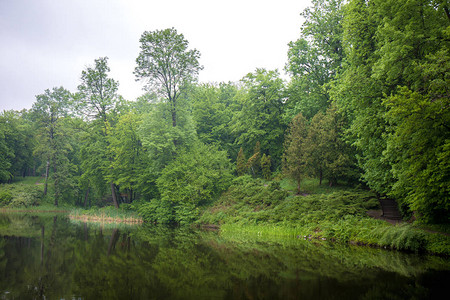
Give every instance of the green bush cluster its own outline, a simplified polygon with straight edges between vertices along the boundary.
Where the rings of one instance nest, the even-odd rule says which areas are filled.
[[[147,222],[153,223],[164,224],[174,224],[185,225],[193,223],[198,217],[200,212],[199,208],[192,203],[177,203],[170,201],[165,201],[158,199],[153,199],[145,203],[144,201],[134,203],[133,206],[141,217]]]
[[[40,187],[31,185],[19,184],[10,185],[6,184],[2,184],[0,187],[0,207],[23,208],[39,205],[43,198],[43,193]]]
[[[13,197],[12,196],[10,191],[9,191],[4,190],[0,191],[0,206],[4,206],[10,203]]]

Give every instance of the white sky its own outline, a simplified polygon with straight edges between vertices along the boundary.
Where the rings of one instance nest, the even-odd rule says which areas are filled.
[[[284,75],[283,68],[287,59],[287,44],[299,37],[302,20],[300,13],[310,4],[309,0],[230,0],[224,1],[202,0],[40,0],[0,0],[0,110],[31,108],[36,95],[43,93],[45,89],[62,86],[74,93],[79,85],[82,70],[94,64],[94,59],[105,56],[109,57],[110,76],[119,82],[119,94],[132,101],[144,93],[141,82],[135,82],[134,69],[139,50],[139,38],[143,32],[173,27],[189,41],[189,47],[198,49],[201,54],[200,62],[204,67],[199,76],[201,82],[237,81],[257,68],[277,69]]]

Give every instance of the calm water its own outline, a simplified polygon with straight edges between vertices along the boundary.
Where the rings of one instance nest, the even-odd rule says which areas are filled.
[[[0,299],[223,299],[441,299],[449,292],[450,274],[450,264],[448,259],[360,247],[350,247],[292,239],[271,241],[242,236],[224,237],[215,232],[209,232],[146,226],[131,228],[123,228],[91,226],[81,223],[73,223],[62,215],[45,217],[0,214]]]

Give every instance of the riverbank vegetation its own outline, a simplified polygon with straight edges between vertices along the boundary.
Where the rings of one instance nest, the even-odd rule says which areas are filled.
[[[418,252],[428,252],[437,254],[450,255],[450,238],[446,234],[428,231],[420,226],[405,222],[389,223],[382,219],[374,219],[366,213],[371,210],[380,211],[380,206],[375,193],[357,188],[340,187],[339,189],[331,188],[320,190],[315,193],[298,195],[281,187],[280,183],[273,181],[269,183],[249,177],[240,177],[213,205],[206,209],[199,219],[197,224],[215,224],[220,226],[221,231],[224,235],[243,233],[266,236],[288,236],[306,240],[333,241],[350,244],[371,246]],[[317,181],[311,181],[304,184],[313,192]]]
[[[300,235],[413,250],[428,250],[440,253],[448,252],[448,242],[441,250],[431,249],[435,235],[416,230],[415,224],[394,227],[366,216],[366,211],[377,208],[377,198],[395,199],[404,219],[441,228],[448,231],[450,202],[450,140],[449,43],[450,27],[447,3],[437,1],[357,0],[313,0],[312,5],[302,13],[304,20],[299,38],[289,43],[285,71],[290,77],[285,81],[278,70],[255,69],[235,83],[198,83],[197,76],[202,69],[199,50],[190,48],[186,38],[174,28],[143,32],[135,70],[136,79],[145,83],[144,94],[133,102],[118,95],[118,82],[109,76],[108,57],[100,57],[82,71],[78,89],[71,91],[57,87],[43,91],[29,110],[5,111],[0,114],[0,183],[0,207],[29,207],[50,203],[55,207],[90,208],[112,206],[117,210],[126,207],[137,212],[145,221],[164,224],[191,224],[195,222],[222,224],[224,229],[239,226],[281,226],[285,228],[301,228]],[[9,185],[26,176],[40,176],[35,186]],[[318,180],[317,184],[307,186],[310,180]]]

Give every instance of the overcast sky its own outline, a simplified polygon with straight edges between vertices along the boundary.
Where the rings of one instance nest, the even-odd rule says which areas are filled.
[[[198,49],[201,54],[200,62],[204,67],[199,76],[201,82],[237,81],[257,68],[278,69],[282,74],[287,57],[287,43],[298,38],[302,21],[300,14],[309,4],[310,0],[223,0],[219,1],[209,0],[122,0],[0,0],[0,110],[31,108],[36,95],[43,93],[45,89],[62,86],[74,93],[79,85],[82,70],[94,64],[94,59],[105,56],[109,57],[110,76],[119,82],[119,94],[132,101],[144,93],[140,82],[135,82],[134,69],[139,50],[139,38],[143,32],[173,27],[189,41],[189,47]]]

